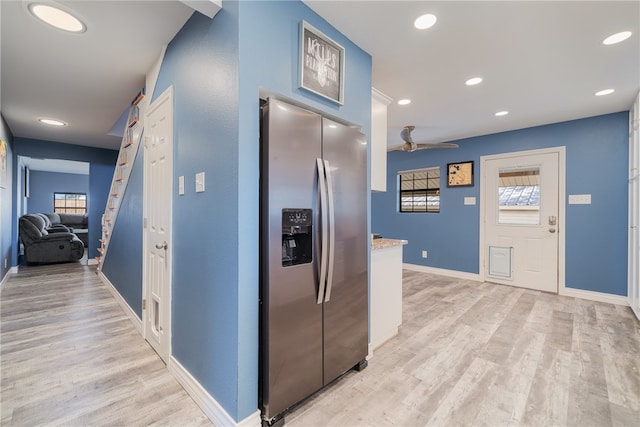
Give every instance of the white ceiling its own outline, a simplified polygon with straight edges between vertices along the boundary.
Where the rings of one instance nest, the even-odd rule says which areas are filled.
[[[74,161],[58,159],[44,159],[19,156],[21,164],[33,171],[39,171],[74,174],[89,175],[90,164],[87,162]]]
[[[373,86],[396,100],[407,97],[414,101],[404,108],[394,103],[389,107],[389,145],[400,145],[399,132],[404,125],[415,125],[414,141],[438,142],[619,111],[628,110],[640,87],[640,1],[467,2],[385,1],[334,1],[308,0],[304,2],[373,57]],[[1,110],[14,136],[118,149],[121,139],[107,134],[144,82],[144,76],[161,51],[193,12],[179,1],[58,1],[75,12],[88,24],[86,34],[69,35],[35,20],[26,9],[27,1],[1,0]],[[422,13],[435,13],[439,21],[430,30],[418,31],[411,24]],[[631,38],[615,46],[602,46],[604,37],[622,30],[634,31]],[[46,115],[69,122],[65,128],[45,127],[36,121]],[[468,77],[482,76],[485,82],[471,88],[463,84]],[[594,92],[607,88],[617,89],[611,96],[595,97]],[[497,119],[493,113],[506,109],[511,114]]]
[[[34,1],[0,0],[1,26],[1,111],[14,136],[116,149],[120,146],[121,138],[107,134],[144,84],[144,77],[167,44],[193,13],[193,9],[177,1],[59,1],[55,3],[72,12],[86,24],[87,32],[80,34],[70,34],[47,25],[33,17],[26,7]],[[41,117],[50,117],[67,122],[68,126],[60,128],[42,125],[37,121]]]
[[[388,110],[388,145],[393,146],[402,144],[399,134],[404,125],[416,125],[412,134],[414,141],[439,142],[620,111],[629,110],[640,88],[640,1],[493,1],[339,1],[305,0],[308,5],[373,57],[373,86],[395,100],[410,98],[412,103],[404,107],[393,103]],[[434,27],[421,31],[414,28],[413,20],[425,13],[435,14],[438,19]],[[617,45],[606,46],[601,43],[605,37],[624,30],[633,31],[633,37]],[[464,85],[467,78],[483,76],[483,84],[471,87]],[[605,97],[594,97],[595,91],[613,87],[617,92]],[[495,118],[495,112],[508,109],[510,115]]]

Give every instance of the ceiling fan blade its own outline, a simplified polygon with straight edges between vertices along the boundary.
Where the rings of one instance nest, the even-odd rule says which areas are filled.
[[[413,141],[411,135],[411,131],[415,130],[415,126],[406,126],[402,129],[401,133],[401,137],[404,141],[408,143],[412,143]]]
[[[458,144],[452,143],[420,143],[415,145],[417,150],[430,149],[451,148],[459,148]]]
[[[412,151],[412,148],[411,143],[407,142],[405,144],[393,147],[388,148],[387,151],[404,151],[409,152],[407,151]]]
[[[408,125],[403,127],[400,136],[405,142],[404,144],[399,146],[388,148],[387,152],[388,151],[399,151],[412,152],[418,150],[428,149],[449,148],[458,148],[458,145],[453,143],[420,143],[416,144],[412,138],[411,133],[416,127],[412,125]]]

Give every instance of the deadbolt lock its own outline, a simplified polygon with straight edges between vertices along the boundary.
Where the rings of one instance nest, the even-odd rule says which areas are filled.
[[[548,221],[549,225],[555,226],[557,222],[557,217],[555,216],[549,216]]]

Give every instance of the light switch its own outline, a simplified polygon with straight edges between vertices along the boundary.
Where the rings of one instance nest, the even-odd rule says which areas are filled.
[[[185,176],[179,176],[178,189],[179,195],[183,195],[185,194],[184,177]]]
[[[476,203],[476,197],[464,197],[464,205],[475,205]]]
[[[569,204],[591,204],[591,194],[577,194],[575,195],[569,195]]]
[[[200,172],[195,175],[195,191],[198,192],[204,192],[205,190],[205,174],[204,172]]]

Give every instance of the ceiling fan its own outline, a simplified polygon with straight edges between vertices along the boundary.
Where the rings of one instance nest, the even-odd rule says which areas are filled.
[[[412,152],[418,150],[428,149],[449,148],[458,148],[458,145],[454,143],[416,143],[412,140],[411,133],[415,128],[415,126],[405,126],[402,130],[400,134],[401,138],[406,142],[404,144],[399,146],[393,147],[388,149],[388,151],[399,151]]]

